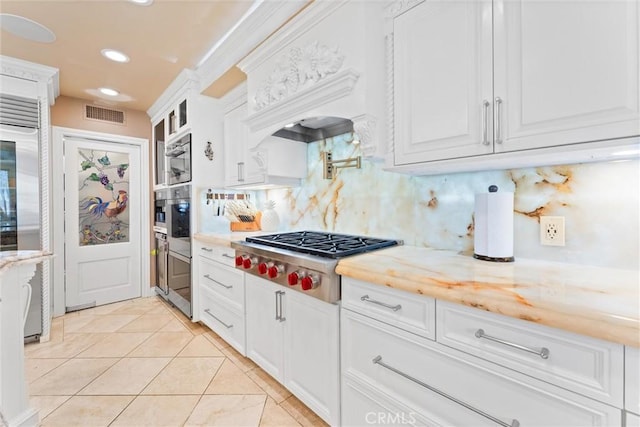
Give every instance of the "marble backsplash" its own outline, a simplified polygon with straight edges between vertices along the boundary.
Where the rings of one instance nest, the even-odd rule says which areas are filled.
[[[254,197],[260,208],[266,200],[274,200],[281,220],[280,228],[284,230],[313,229],[402,239],[405,244],[471,253],[473,249],[473,214],[475,193],[486,192],[489,185],[495,184],[503,191],[514,192],[514,254],[517,262],[518,257],[620,268],[640,269],[640,160],[463,173],[432,176],[412,176],[384,171],[381,164],[363,161],[361,169],[340,169],[333,181],[322,178],[322,151],[331,150],[335,160],[359,154],[359,148],[339,137],[308,144],[308,176],[299,188],[256,191]],[[539,216],[565,216],[566,243],[564,247],[542,246],[539,242]]]

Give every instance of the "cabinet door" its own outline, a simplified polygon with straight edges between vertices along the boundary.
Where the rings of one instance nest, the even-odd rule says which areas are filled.
[[[282,291],[282,287],[276,286],[266,280],[247,274],[245,278],[246,308],[246,324],[247,356],[255,362],[278,381],[283,381],[283,329],[282,322],[277,319],[276,303],[278,296],[275,292]]]
[[[394,161],[397,165],[484,154],[493,152],[491,124],[492,76],[491,1],[471,1],[457,2],[437,0],[424,2],[394,19],[393,67],[394,79]]]
[[[224,148],[225,170],[225,185],[237,185],[241,176],[243,165],[245,161],[246,146],[248,137],[248,129],[243,121],[247,116],[247,103],[244,103],[225,114],[224,123]]]
[[[625,409],[633,412],[636,414],[640,414],[640,349],[636,347],[625,346]]]
[[[154,125],[153,130],[153,134],[154,146],[153,144],[154,169],[155,185],[162,185],[166,184],[165,161],[165,120],[163,119]]]
[[[495,97],[502,99],[500,115],[496,110],[496,152],[560,145],[638,135],[640,131],[638,73],[639,51],[638,38],[639,4],[637,0],[600,1],[580,0],[537,1],[516,0],[496,0],[494,9],[495,53]]]
[[[285,372],[284,385],[317,414],[331,425],[339,425],[339,404],[340,400],[339,375],[339,307],[305,295],[293,290],[287,290],[283,302],[284,332],[284,348]]]

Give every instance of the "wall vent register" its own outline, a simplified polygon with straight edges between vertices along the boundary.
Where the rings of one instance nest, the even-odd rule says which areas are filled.
[[[92,105],[85,104],[85,119],[92,120],[108,122],[116,124],[125,124],[125,111],[116,110]]]

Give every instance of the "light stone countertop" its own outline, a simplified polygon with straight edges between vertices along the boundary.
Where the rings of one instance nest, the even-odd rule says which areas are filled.
[[[274,234],[270,232],[258,231],[253,232],[239,232],[217,233],[198,233],[194,234],[194,239],[199,241],[203,243],[208,243],[220,246],[225,246],[230,247],[231,242],[245,240],[246,237],[270,234]]]
[[[341,259],[336,269],[339,274],[368,282],[453,302],[601,339],[636,347],[640,347],[640,271],[626,270],[516,258],[514,263],[494,263],[475,259],[470,255],[464,255],[455,252],[408,246],[399,246]]]
[[[0,274],[15,265],[22,264],[36,263],[40,262],[46,258],[52,256],[51,252],[46,252],[38,250],[19,250],[17,251],[10,251],[0,252]]]
[[[475,259],[470,255],[404,245],[340,259],[336,271],[340,275],[453,302],[613,342],[640,347],[640,271],[626,270],[518,258],[512,263],[494,263]],[[253,232],[197,233],[193,237],[200,242],[226,246],[250,236],[269,234],[262,231]]]

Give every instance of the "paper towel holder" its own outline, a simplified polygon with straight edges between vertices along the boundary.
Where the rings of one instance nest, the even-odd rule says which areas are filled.
[[[502,257],[499,257],[476,253],[479,252],[476,247],[476,240],[474,236],[474,249],[473,258],[485,261],[498,262],[514,262],[515,260],[514,255]],[[498,193],[498,186],[492,185],[488,187],[489,193]],[[478,232],[477,223],[475,232]],[[513,223],[511,221],[511,228],[513,227]],[[476,200],[476,210],[478,205]],[[511,244],[513,246],[513,239]],[[510,203],[513,204],[513,202]]]

